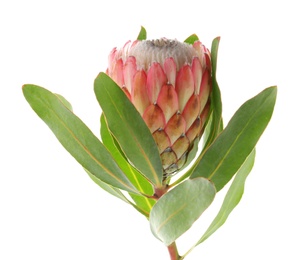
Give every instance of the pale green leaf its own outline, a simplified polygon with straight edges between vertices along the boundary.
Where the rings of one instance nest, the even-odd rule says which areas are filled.
[[[184,256],[184,257],[195,247],[206,240],[210,236],[218,229],[223,225],[234,208],[237,206],[241,199],[244,192],[244,187],[246,179],[251,171],[254,164],[255,156],[255,151],[254,149],[247,158],[241,167],[238,171],[226,195],[220,210],[215,218],[204,234],[200,239]]]
[[[272,115],[276,99],[277,87],[271,87],[266,89],[251,99],[246,102],[239,108],[230,121],[227,126],[207,150],[205,153],[200,156],[199,161],[190,178],[201,177],[209,178],[215,185],[218,192],[233,176],[238,170],[254,148],[259,139],[269,122]]]
[[[159,153],[155,142],[149,130],[141,116],[122,90],[113,80],[104,73],[100,73],[96,79],[94,85],[95,93],[101,107],[106,118],[108,126],[112,134],[118,142],[122,150],[128,159],[150,182],[158,187],[162,187],[163,170]]]
[[[108,128],[104,113],[101,116],[101,136],[103,143],[107,148],[120,167],[134,186],[142,193],[140,194],[145,194],[149,196],[153,195],[154,191],[152,186],[145,177],[138,172],[126,159],[119,149],[121,148],[117,146],[113,137]],[[130,195],[135,202],[137,206],[143,210],[148,215],[151,209],[155,203],[155,200],[151,199],[146,196],[133,194],[131,193]]]
[[[83,167],[87,169],[100,180],[118,188],[131,192],[138,193],[138,192],[127,178],[113,159],[111,155],[99,140],[94,135],[91,131],[67,106],[58,96],[41,87],[33,85],[23,85],[23,92],[26,99],[36,113],[49,127],[64,147]]]
[[[214,198],[216,191],[214,186],[211,182],[204,178],[198,178],[194,179],[188,179],[175,187],[160,198],[153,207],[150,214],[150,225],[152,233],[165,244],[168,245],[175,241],[179,237],[191,227],[193,223],[197,220],[206,208],[210,205]]]

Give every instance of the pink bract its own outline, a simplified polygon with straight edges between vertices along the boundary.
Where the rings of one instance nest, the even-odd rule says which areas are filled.
[[[107,73],[122,89],[141,115],[150,130],[157,145],[162,161],[165,176],[175,173],[185,164],[188,154],[192,147],[195,139],[203,134],[204,128],[208,117],[210,104],[209,99],[211,88],[211,65],[210,54],[207,48],[198,40],[193,45],[163,38],[158,40],[151,40],[128,42],[120,49],[113,48],[109,56],[109,61]]]

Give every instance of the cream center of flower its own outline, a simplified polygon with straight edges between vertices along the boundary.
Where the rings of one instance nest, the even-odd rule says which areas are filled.
[[[189,44],[180,42],[176,40],[172,40],[164,38],[153,40],[140,41],[129,49],[126,54],[128,56],[122,58],[126,58],[129,56],[133,56],[136,58],[137,68],[147,70],[153,62],[157,62],[163,65],[166,58],[172,57],[176,63],[178,71],[184,64],[191,64],[193,57],[197,56],[197,53],[193,46]]]

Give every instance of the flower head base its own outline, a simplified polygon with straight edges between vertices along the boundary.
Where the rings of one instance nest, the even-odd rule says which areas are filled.
[[[109,62],[107,73],[123,90],[139,112],[150,130],[157,145],[162,161],[165,176],[172,174],[178,171],[185,163],[189,152],[193,146],[194,140],[202,135],[209,111],[209,97],[211,89],[211,69],[210,54],[207,48],[198,40],[193,44],[183,43],[176,40],[169,40],[165,38],[156,40],[150,40],[127,42],[122,49],[118,49],[114,48],[109,55]]]

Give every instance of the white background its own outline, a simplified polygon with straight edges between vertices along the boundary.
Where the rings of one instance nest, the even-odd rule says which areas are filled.
[[[29,107],[22,95],[21,86],[26,83],[37,84],[63,95],[72,103],[75,112],[98,136],[100,109],[93,93],[93,81],[99,71],[106,71],[108,53],[114,47],[123,45],[127,40],[136,38],[142,24],[148,30],[148,38],[168,37],[183,40],[193,33],[197,34],[205,45],[209,47],[214,37],[221,36],[217,75],[224,103],[224,121],[228,122],[231,116],[242,103],[268,86],[278,85],[278,97],[274,115],[266,131],[258,143],[255,167],[247,180],[245,194],[242,200],[223,227],[190,254],[186,259],[214,259],[259,260],[284,259],[305,260],[306,224],[305,201],[306,197],[305,186],[306,177],[305,162],[305,71],[306,67],[305,10],[302,0],[274,1],[216,1],[174,0],[135,1],[112,0],[106,1],[13,1],[0,2],[0,100],[1,129],[0,140],[1,154],[0,183],[0,260],[77,259],[131,259],[135,260],[168,259],[166,248],[151,234],[147,220],[126,204],[109,195],[92,182],[80,166],[61,146],[51,132]],[[191,230],[178,240],[179,252],[183,253],[202,235],[217,211],[224,193],[220,193],[215,203],[200,219]]]

